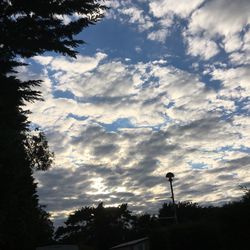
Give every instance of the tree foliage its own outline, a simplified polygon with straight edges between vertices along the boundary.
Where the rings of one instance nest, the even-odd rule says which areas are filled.
[[[75,47],[84,42],[74,38],[82,29],[97,22],[103,15],[104,5],[100,4],[100,1],[92,0],[38,0],[34,1],[24,0],[2,0],[0,4],[0,33],[1,55],[6,55],[7,58],[19,55],[23,57],[30,57],[48,51],[54,51],[65,55],[76,56]],[[64,19],[66,16],[70,23],[66,23]]]
[[[42,231],[48,229],[39,226],[47,224],[47,217],[40,217],[42,210],[38,204],[38,198],[36,192],[36,184],[32,175],[34,168],[33,162],[42,157],[47,157],[48,149],[44,147],[40,155],[36,154],[31,155],[27,154],[27,150],[25,143],[30,135],[27,118],[27,111],[24,111],[21,107],[25,102],[31,98],[33,100],[39,98],[36,92],[31,89],[38,82],[23,82],[12,75],[4,74],[0,74],[0,113],[1,117],[0,122],[0,213],[0,249],[28,249],[33,249],[38,242]],[[31,152],[36,152],[41,145],[34,143],[29,148]],[[6,70],[8,65],[11,69],[12,61],[5,64]],[[46,168],[50,167],[50,162],[47,162]],[[46,234],[50,239],[52,234]]]
[[[178,222],[182,223],[183,222],[196,221],[202,218],[204,215],[206,209],[201,207],[196,203],[188,202],[180,202],[176,204],[176,209],[178,218]],[[159,211],[159,217],[164,219],[165,218],[170,218],[166,221],[167,225],[169,222],[171,225],[174,219],[173,217],[174,215],[174,211],[172,203],[164,203],[162,207]]]
[[[249,248],[249,240],[250,230],[249,226],[250,220],[250,190],[245,188],[245,192],[241,199],[237,201],[230,202],[219,207],[204,207],[197,205],[199,204],[191,203],[181,202],[182,212],[179,210],[178,216],[179,220],[179,224],[162,224],[154,230],[152,230],[150,235],[151,241],[151,249],[164,250],[162,249],[175,250],[182,250],[184,245],[186,249],[203,249],[224,250],[247,249]],[[164,204],[162,208],[158,211],[160,216],[167,214],[172,211],[169,209],[170,205]]]
[[[45,134],[43,132],[36,130],[37,133],[29,133],[26,135],[24,143],[26,154],[30,162],[31,166],[32,169],[37,170],[46,170],[52,165],[54,157],[54,153],[50,152]]]
[[[40,92],[35,89],[43,83],[39,80],[32,80],[24,81],[18,78],[15,71],[17,66],[25,66],[22,60],[49,51],[59,53],[73,57],[77,54],[76,47],[84,42],[74,38],[82,29],[97,22],[103,15],[104,6],[100,1],[92,0],[1,0],[0,5],[0,122],[0,240],[0,249],[22,250],[29,250],[42,243],[40,239],[51,238],[50,224],[46,212],[39,206],[35,183],[32,174],[34,170],[45,170],[51,165],[53,156],[48,149],[47,141],[43,133],[34,134],[30,129],[29,122],[27,116],[29,112],[24,109],[25,103],[42,100]]]
[[[127,207],[127,204],[123,204],[119,206],[115,207],[104,207],[102,202],[96,207],[84,207],[70,215],[66,221],[64,227],[59,227],[56,233],[56,238],[64,242],[81,244],[93,246],[97,249],[108,249],[112,246],[126,240],[126,236],[131,226],[130,222],[132,218],[130,212]]]

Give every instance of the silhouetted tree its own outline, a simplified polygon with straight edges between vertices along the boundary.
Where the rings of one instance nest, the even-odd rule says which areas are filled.
[[[249,228],[250,222],[250,190],[245,189],[245,193],[240,200],[231,202],[223,205],[218,211],[217,220],[219,224],[221,231],[221,235],[225,249],[245,249],[250,248],[249,244],[250,226]]]
[[[137,215],[133,215],[132,218],[132,229],[130,232],[130,237],[128,237],[132,240],[140,238],[149,236],[153,230],[160,226],[158,218],[154,215],[151,215],[147,213],[143,214]]]
[[[43,134],[33,135],[29,129],[29,123],[27,119],[28,112],[23,109],[25,102],[31,102],[41,99],[40,93],[34,89],[42,83],[38,80],[24,81],[17,78],[15,72],[16,67],[24,64],[17,58],[28,58],[42,53],[46,51],[52,51],[75,57],[77,53],[75,49],[82,41],[74,38],[82,29],[96,22],[103,16],[102,12],[105,7],[95,0],[37,0],[33,1],[25,0],[1,0],[0,5],[0,118],[0,216],[0,249],[9,250],[29,250],[41,243],[41,233],[43,222],[49,224],[43,210],[38,204],[38,198],[36,192],[36,184],[32,175],[33,171],[37,169],[46,170],[51,164],[52,156],[48,149],[46,139]],[[67,24],[64,20],[65,16],[69,20]]]
[[[64,227],[59,227],[55,234],[57,239],[63,242],[72,243],[83,244],[93,246],[97,249],[108,249],[112,246],[120,243],[127,240],[126,236],[131,227],[131,222],[132,218],[130,214],[131,213],[127,208],[127,204],[123,204],[119,206],[115,207],[104,207],[101,202],[97,207],[84,207],[70,215],[66,221]]]
[[[40,246],[42,245],[46,245],[50,244],[54,242],[53,240],[54,228],[52,221],[50,219],[50,214],[45,211],[45,206],[39,206],[38,209],[39,213],[38,214],[38,222],[36,223],[37,227],[36,229],[37,233],[37,240],[36,244]]]
[[[179,223],[196,221],[201,219],[205,214],[205,208],[200,207],[197,203],[187,202],[180,202],[176,204],[176,208],[178,217],[178,221]],[[167,222],[163,224],[172,224],[172,223],[174,219],[170,220],[172,219],[170,218],[174,216],[173,206],[172,203],[164,203],[160,209],[159,210],[159,218],[163,218],[162,222],[163,220]]]
[[[52,160],[52,156],[49,151],[42,135],[35,135],[31,136],[28,126],[27,118],[26,116],[27,112],[22,110],[21,106],[24,102],[38,98],[36,91],[31,90],[32,86],[36,85],[36,82],[22,82],[14,76],[6,74],[0,74],[0,113],[1,117],[0,122],[0,217],[0,249],[34,249],[43,228],[37,226],[47,224],[47,219],[41,216],[42,209],[38,204],[38,198],[36,192],[36,184],[32,176],[33,170],[40,167],[44,169],[49,167]],[[49,160],[43,164],[38,166],[36,162],[40,162],[42,158]],[[53,234],[47,234],[49,238]],[[30,141],[36,138],[37,141]],[[4,66],[7,68],[7,62]]]
[[[250,220],[250,191],[246,188],[244,194],[241,199],[223,205],[219,207],[202,207],[195,203],[185,202],[181,202],[177,204],[179,222],[177,225],[172,223],[163,223],[152,231],[150,237],[152,250],[162,250],[166,249],[170,250],[195,249],[231,250],[240,249],[249,249],[249,240],[250,230],[249,226]],[[159,211],[159,217],[167,217],[172,215],[173,213],[171,204],[166,203]]]
[[[65,55],[73,56],[77,55],[75,49],[79,44],[83,43],[83,41],[75,39],[74,35],[78,34],[82,29],[98,21],[103,16],[102,11],[105,7],[96,0],[39,0],[34,1],[24,0],[2,0],[0,4],[0,32],[1,56],[5,56],[5,60],[18,55],[25,57],[30,57],[48,51],[53,51],[61,53]],[[63,20],[67,16],[67,23]]]
[[[26,154],[32,166],[32,169],[37,170],[47,170],[51,165],[53,161],[54,155],[54,153],[50,152],[49,149],[47,140],[45,134],[37,129],[31,133],[27,134],[24,143]]]
[[[111,246],[116,244],[146,236],[150,239],[150,250],[177,250],[188,249],[197,250],[201,249],[208,250],[222,250],[249,249],[249,240],[250,230],[249,226],[250,218],[250,191],[245,188],[245,194],[237,201],[231,202],[219,207],[202,207],[195,203],[187,202],[182,202],[178,203],[178,207],[180,214],[180,219],[178,224],[173,223],[161,224],[161,219],[149,214],[134,215],[127,211],[127,206],[123,205],[123,210],[119,207],[104,208],[102,203],[96,207],[85,207],[74,212],[67,220],[64,227],[57,228],[56,237],[66,243],[82,243],[91,245],[98,249],[106,249]],[[172,215],[171,204],[166,203],[159,211],[159,215],[163,217]]]

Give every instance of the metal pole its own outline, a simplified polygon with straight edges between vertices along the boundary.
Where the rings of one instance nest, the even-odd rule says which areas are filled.
[[[171,196],[173,204],[174,211],[174,215],[175,223],[178,224],[177,213],[176,205],[174,197],[173,187],[172,182],[172,178],[169,179],[171,191]]]
[[[173,187],[172,183],[174,176],[174,174],[170,172],[166,174],[166,177],[170,183],[171,193],[172,202],[173,202],[174,215],[173,219],[174,217],[175,220],[176,225],[178,223],[177,214],[177,210],[174,197]]]

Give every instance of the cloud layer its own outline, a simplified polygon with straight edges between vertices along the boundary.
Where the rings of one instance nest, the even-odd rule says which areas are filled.
[[[222,202],[237,194],[236,186],[241,183],[249,183],[250,177],[246,174],[249,166],[248,153],[242,149],[249,146],[249,117],[235,112],[237,106],[229,94],[242,81],[221,74],[215,70],[211,72],[214,78],[226,81],[227,88],[216,91],[200,81],[198,76],[173,67],[162,61],[134,64],[109,59],[106,54],[98,53],[91,58],[82,56],[72,61],[57,56],[53,58],[39,57],[33,58],[43,69],[42,77],[47,85],[44,92],[45,102],[30,105],[32,112],[30,119],[45,130],[52,149],[56,155],[55,166],[47,172],[37,174],[40,196],[55,217],[60,217],[83,204],[90,204],[102,200],[108,204],[117,204],[125,201],[133,205],[135,210],[142,211],[148,210],[155,212],[161,203],[168,197],[166,180],[164,176],[167,171],[174,171],[177,177],[175,184],[177,197],[182,200],[192,200],[204,203],[209,202]]]
[[[58,222],[74,209],[102,201],[108,205],[126,202],[136,211],[147,211],[155,213],[162,203],[168,200],[169,191],[165,176],[166,172],[171,171],[176,174],[175,187],[177,200],[190,200],[207,204],[219,204],[239,195],[238,184],[249,185],[250,181],[249,166],[250,139],[249,102],[250,89],[249,74],[250,35],[249,30],[249,1],[214,0],[210,1],[195,0],[189,1],[179,1],[178,6],[175,1],[154,0],[149,2],[141,1],[114,1],[110,3],[112,7],[107,16],[107,20],[117,20],[135,31],[136,36],[141,36],[157,46],[164,46],[173,34],[173,29],[178,29],[185,56],[179,60],[179,64],[186,60],[192,60],[193,64],[186,68],[171,63],[168,55],[159,55],[153,60],[133,60],[133,58],[112,57],[108,50],[99,50],[89,55],[81,54],[75,59],[47,55],[34,57],[30,69],[20,69],[20,75],[24,78],[42,79],[44,82],[41,88],[45,101],[41,103],[29,104],[28,108],[32,110],[30,120],[41,127],[46,133],[51,148],[56,154],[55,167],[44,173],[35,173],[39,184],[39,192],[42,203],[47,204],[49,210]],[[138,53],[148,53],[140,48],[144,41],[135,48]]]

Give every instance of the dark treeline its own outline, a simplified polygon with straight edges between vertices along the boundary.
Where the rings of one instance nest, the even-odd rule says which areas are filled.
[[[172,219],[168,218],[173,216],[173,206],[169,203],[165,203],[159,210],[157,215],[144,214],[140,215],[134,215],[128,209],[127,203],[116,207],[104,207],[102,203],[95,207],[84,207],[71,214],[65,222],[64,226],[59,227],[55,234],[55,238],[58,242],[76,244],[82,249],[106,250],[117,244],[143,237],[149,237],[151,250],[181,250],[185,249],[200,250],[224,250],[249,249],[250,223],[250,190],[247,190],[240,200],[228,203],[220,207],[203,207],[195,203],[189,202],[180,202],[177,204],[178,224]]]

